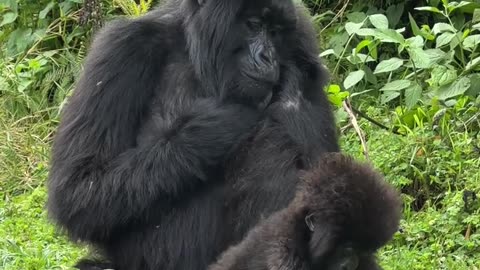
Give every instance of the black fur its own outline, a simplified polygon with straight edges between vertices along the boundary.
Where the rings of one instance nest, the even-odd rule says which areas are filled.
[[[212,270],[267,270],[271,269],[294,270],[322,269],[329,270],[370,270],[381,269],[374,257],[375,251],[387,243],[398,228],[401,206],[398,194],[381,176],[366,164],[360,164],[345,155],[332,153],[323,156],[317,167],[306,174],[300,184],[295,198],[288,207],[273,214],[253,228],[243,241],[224,252],[216,263],[207,269]]]
[[[65,109],[54,141],[49,182],[49,213],[59,226],[65,229],[73,240],[87,241],[100,249],[117,270],[156,269],[205,269],[228,244],[241,237],[259,218],[287,205],[293,197],[299,169],[308,168],[321,152],[338,150],[333,118],[322,88],[327,80],[325,71],[318,61],[315,36],[312,27],[301,11],[293,11],[290,0],[205,0],[171,0],[165,5],[138,19],[114,21],[96,36],[85,64],[85,69]],[[250,54],[263,46],[248,50],[250,40],[241,25],[250,13],[262,13],[267,6],[274,13],[268,22],[286,26],[272,42],[277,58],[269,65],[259,67]],[[226,222],[228,212],[239,214],[240,220],[234,220],[239,226],[233,233]],[[278,68],[278,81],[259,81],[245,75],[244,71],[274,79]],[[226,192],[225,187],[237,186],[235,194]],[[253,210],[251,217],[242,211]],[[249,144],[241,143],[249,137]],[[81,269],[94,269],[92,265]]]

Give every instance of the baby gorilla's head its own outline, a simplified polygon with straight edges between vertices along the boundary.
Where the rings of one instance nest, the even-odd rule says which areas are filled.
[[[323,156],[315,169],[305,174],[297,196],[293,205],[302,206],[305,216],[305,223],[310,233],[309,246],[313,263],[320,269],[371,269],[371,261],[376,250],[386,244],[397,230],[401,211],[398,193],[388,184],[384,180],[382,176],[367,165],[358,163],[351,158],[338,153],[331,153]],[[368,264],[368,268],[361,266]]]

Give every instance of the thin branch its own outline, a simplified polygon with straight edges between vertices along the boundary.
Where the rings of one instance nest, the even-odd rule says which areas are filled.
[[[364,155],[367,160],[370,161],[369,155],[368,148],[364,134],[364,133],[359,126],[358,123],[357,119],[354,112],[352,110],[351,105],[348,99],[346,99],[343,103],[343,107],[344,109],[348,114],[350,118],[350,121],[355,130],[359,137],[362,145]]]

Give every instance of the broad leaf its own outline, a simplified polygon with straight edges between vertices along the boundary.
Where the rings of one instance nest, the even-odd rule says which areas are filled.
[[[17,13],[12,12],[8,12],[3,15],[3,19],[1,23],[0,22],[0,27],[14,22],[17,19],[18,15]]]
[[[450,43],[455,36],[455,34],[450,32],[446,32],[437,37],[436,42],[436,48],[439,48]]]
[[[476,67],[480,62],[480,56],[478,57],[477,57],[468,62],[466,66],[466,71],[470,71]]]
[[[378,29],[388,29],[388,20],[386,16],[382,14],[375,14],[369,16],[369,19],[373,26]]]
[[[407,80],[397,80],[390,82],[383,86],[380,90],[381,91],[399,91],[409,87],[411,85],[411,81]]]
[[[452,26],[450,24],[444,23],[436,23],[432,29],[432,30],[435,35],[439,35],[437,34],[447,32],[455,33],[456,31],[456,29]]]
[[[431,73],[431,77],[427,82],[432,86],[437,87],[447,85],[451,83],[457,79],[457,72],[442,65],[434,67]]]
[[[55,3],[54,2],[50,2],[43,10],[39,12],[39,19],[45,19],[48,14],[53,8],[55,5]]]
[[[460,8],[473,4],[473,2],[469,1],[462,1],[459,3],[455,1],[451,1],[453,2],[448,3],[447,7],[450,13],[459,8]]]
[[[474,10],[472,22],[475,23],[476,23],[480,22],[480,9],[478,8],[477,8]]]
[[[473,49],[474,48],[478,45],[480,44],[480,34],[476,34],[478,35],[473,35],[466,37],[464,41],[463,42],[464,47],[467,48]]]
[[[393,27],[395,27],[398,23],[399,22],[404,11],[404,8],[405,4],[403,3],[399,3],[396,5],[391,5],[387,8],[386,13],[386,15],[389,21],[389,24]]]
[[[415,83],[410,87],[408,87],[405,91],[405,101],[406,105],[409,109],[414,107],[416,105],[420,98],[422,93],[422,87],[416,83]]]
[[[446,53],[439,49],[432,49],[424,50],[420,48],[409,48],[408,51],[411,57],[411,59],[415,65],[416,68],[424,69],[427,68],[433,68],[435,64],[436,64],[441,60],[447,55]]]
[[[363,25],[363,21],[362,23],[356,23],[348,22],[345,24],[345,28],[348,34],[351,35],[355,34]]]
[[[404,37],[401,34],[394,30],[390,29],[377,29],[374,31],[374,35],[375,37],[383,42],[387,42],[394,43],[403,44],[405,41]]]
[[[371,28],[362,28],[360,29],[355,33],[359,36],[374,36],[375,34],[375,29]]]
[[[466,77],[462,77],[454,82],[450,85],[442,87],[437,91],[438,98],[441,100],[445,100],[456,96],[464,94],[470,87],[471,83],[469,79]]]
[[[381,103],[384,104],[385,104],[395,99],[400,96],[400,92],[388,91],[390,92],[386,92],[381,95]]]
[[[350,72],[344,81],[344,86],[347,90],[348,89],[354,86],[358,83],[364,78],[365,74],[366,73],[362,70],[357,70],[359,71]]]
[[[320,53],[319,57],[324,57],[330,55],[335,54],[334,50],[333,49],[330,49],[326,50],[324,52]]]
[[[386,72],[390,72],[396,70],[402,66],[404,61],[401,59],[394,57],[393,58],[380,62],[375,69],[374,74],[377,74]]]

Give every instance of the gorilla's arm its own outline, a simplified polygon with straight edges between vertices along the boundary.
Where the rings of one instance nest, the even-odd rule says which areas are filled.
[[[294,59],[284,67],[282,76],[281,88],[275,93],[268,111],[271,118],[280,124],[299,147],[308,168],[312,166],[318,158],[319,154],[325,152],[339,152],[339,148],[335,122],[331,106],[323,89],[328,83],[329,78],[327,70],[319,61],[316,34],[303,9],[297,10],[298,20],[295,33],[290,36],[285,37],[292,50],[291,54]]]
[[[162,24],[149,20],[129,22],[116,22],[98,35],[87,59],[84,74],[78,83],[75,91],[63,113],[63,117],[54,142],[49,184],[49,210],[55,220],[66,229],[73,238],[94,241],[106,240],[112,232],[142,216],[144,210],[155,200],[172,201],[207,178],[206,169],[216,164],[235,142],[255,124],[256,113],[238,105],[221,105],[211,100],[203,100],[196,103],[162,132],[157,133],[157,139],[137,146],[136,141],[142,120],[148,112],[149,105],[159,83],[162,66],[170,41],[162,32]]]
[[[317,160],[320,154],[326,152],[339,152],[339,148],[335,122],[333,115],[331,106],[323,90],[327,78],[325,70],[319,64],[314,62],[310,67],[310,74],[304,74],[292,64],[290,67],[286,68],[281,91],[277,93],[272,104],[268,107],[267,111],[269,115],[277,124],[281,125],[288,135],[297,146],[300,153],[302,153],[303,164],[306,168],[310,168]]]

